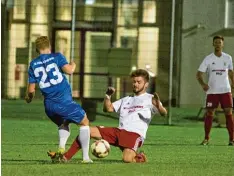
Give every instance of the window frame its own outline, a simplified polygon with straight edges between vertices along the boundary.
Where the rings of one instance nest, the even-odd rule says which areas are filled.
[[[14,7],[16,7],[16,6],[14,3],[12,10],[11,8],[11,12],[12,16],[11,14],[10,16],[12,23],[26,23],[30,21],[30,17],[31,16],[27,15],[30,10],[30,5],[32,4],[28,3],[30,2],[26,0],[24,5],[25,11],[25,17],[24,19],[20,19],[15,16],[14,13]]]

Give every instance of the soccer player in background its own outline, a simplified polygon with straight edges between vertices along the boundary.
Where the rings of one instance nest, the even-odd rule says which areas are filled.
[[[44,103],[45,111],[48,117],[58,126],[59,142],[59,148],[57,154],[59,155],[64,153],[67,140],[70,134],[69,127],[69,123],[74,123],[81,126],[79,130],[79,141],[82,147],[83,151],[83,162],[86,163],[92,162],[89,156],[89,150],[90,134],[89,121],[84,110],[77,103],[72,100],[71,88],[64,74],[71,74],[75,71],[76,64],[73,62],[68,63],[65,57],[60,53],[51,53],[51,48],[49,40],[47,36],[41,36],[36,39],[36,50],[40,55],[36,58],[31,61],[28,72],[28,85],[26,94],[25,99],[27,103],[31,102],[35,94],[35,87],[38,82],[41,92],[44,97]]]
[[[123,161],[127,163],[136,162],[146,162],[146,155],[142,152],[138,153],[137,149],[142,146],[144,141],[146,137],[146,133],[152,117],[152,114],[159,113],[164,116],[167,114],[167,110],[163,106],[161,102],[157,93],[153,95],[146,92],[149,82],[149,75],[147,71],[142,69],[139,69],[132,72],[130,77],[132,81],[133,94],[129,96],[120,99],[112,103],[111,100],[111,95],[114,95],[115,89],[111,87],[108,88],[104,99],[103,108],[104,112],[116,112],[119,116],[119,127],[90,127],[90,134],[92,138],[97,139],[103,139],[107,141],[110,145],[118,147],[122,150],[123,154],[122,157]],[[71,159],[80,148],[82,148],[80,143],[77,137],[67,152],[63,156],[62,160],[66,161]]]
[[[232,109],[233,103],[231,90],[234,86],[233,65],[231,56],[223,52],[222,51],[224,44],[224,38],[221,36],[215,36],[213,39],[214,52],[209,55],[205,57],[198,70],[196,76],[198,81],[206,93],[206,112],[204,124],[205,132],[205,137],[201,144],[202,145],[208,145],[210,136],[209,136],[211,129],[215,110],[220,103],[222,108],[224,111],[226,119],[226,125],[229,135],[229,145],[234,147],[234,122],[232,114]],[[203,77],[203,73],[208,73],[208,84],[204,82]],[[229,77],[231,82],[231,87],[229,81]]]

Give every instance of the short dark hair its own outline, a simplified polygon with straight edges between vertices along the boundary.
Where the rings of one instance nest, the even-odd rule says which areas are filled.
[[[135,77],[139,77],[140,76],[144,78],[147,83],[149,80],[149,74],[146,70],[142,69],[136,69],[138,70],[134,70],[130,75],[131,78]]]
[[[213,42],[217,39],[222,39],[220,40],[224,41],[224,37],[220,35],[217,35],[213,37]]]

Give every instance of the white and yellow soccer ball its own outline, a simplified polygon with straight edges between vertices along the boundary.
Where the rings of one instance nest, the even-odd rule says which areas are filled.
[[[110,145],[106,140],[102,139],[100,140],[98,140],[93,143],[92,143],[91,147],[91,151],[94,156],[98,158],[104,158],[108,156],[110,151]]]

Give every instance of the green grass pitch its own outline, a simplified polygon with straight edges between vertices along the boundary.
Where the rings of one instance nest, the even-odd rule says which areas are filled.
[[[150,125],[145,142],[142,148],[145,152],[148,158],[148,163],[140,164],[126,164],[121,161],[121,151],[117,148],[111,147],[111,152],[108,157],[101,159],[97,159],[92,156],[94,164],[81,164],[81,151],[69,163],[61,164],[52,164],[46,153],[48,149],[55,150],[58,142],[57,127],[48,120],[44,112],[42,101],[35,101],[29,105],[20,100],[14,101],[10,101],[2,100],[2,112],[1,131],[2,135],[1,146],[1,167],[3,176],[69,176],[67,175],[80,176],[102,176],[106,175],[111,176],[116,175],[125,176],[146,176],[150,175],[155,176],[229,176],[234,175],[234,147],[228,145],[228,136],[225,128],[213,128],[211,143],[209,146],[200,146],[199,144],[203,138],[203,123],[195,121],[181,120],[184,115],[192,112],[188,110],[173,109],[173,121],[175,125],[171,126],[157,125]],[[99,114],[96,121],[91,125],[117,126],[118,120],[105,117]],[[71,135],[68,141],[67,149],[79,131],[75,125],[71,125]]]

